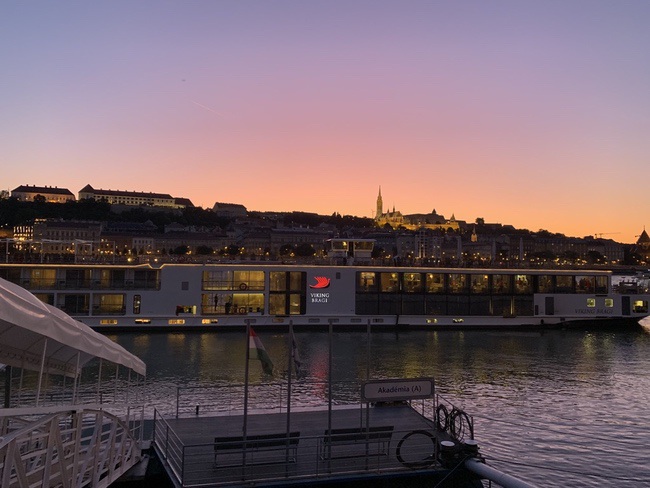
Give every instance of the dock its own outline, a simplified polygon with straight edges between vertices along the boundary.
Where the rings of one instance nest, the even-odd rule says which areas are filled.
[[[435,422],[408,402],[396,402],[370,406],[366,404],[341,406],[330,409],[294,411],[288,417],[286,413],[249,413],[246,424],[246,441],[243,437],[244,415],[199,416],[167,419],[156,417],[153,444],[175,487],[264,486],[302,484],[321,486],[365,481],[379,487],[383,482],[394,483],[396,477],[405,479],[426,478],[429,483],[448,479],[455,486],[474,486],[477,478],[464,469],[456,469],[466,456],[460,459],[461,450],[470,448],[470,455],[477,455],[476,447],[469,438],[466,445],[438,427]],[[454,451],[445,459],[444,446]]]

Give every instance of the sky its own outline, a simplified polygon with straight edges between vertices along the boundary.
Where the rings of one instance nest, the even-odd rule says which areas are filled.
[[[650,165],[650,2],[646,0],[463,0],[447,1],[319,0],[103,1],[95,2],[0,1],[0,189],[11,190],[23,184],[65,187],[76,195],[86,184],[103,189],[155,192],[188,198],[196,205],[210,209],[215,202],[238,203],[253,211],[297,211],[374,217],[379,186],[386,210],[395,208],[404,214],[432,212],[473,223],[477,218],[535,231],[542,229],[571,236],[598,235],[631,244],[650,221],[649,175]]]

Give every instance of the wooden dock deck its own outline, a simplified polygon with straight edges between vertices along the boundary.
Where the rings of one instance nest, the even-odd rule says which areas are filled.
[[[158,418],[155,423],[154,445],[175,485],[181,487],[240,486],[262,486],[300,484],[325,485],[340,482],[371,480],[376,487],[377,481],[388,477],[426,474],[432,476],[444,477],[449,472],[437,462],[439,441],[451,439],[448,434],[436,430],[434,423],[407,404],[391,404],[367,408],[360,405],[334,408],[330,412],[326,410],[292,411],[287,429],[287,413],[252,413],[247,416],[247,446],[243,442],[244,415],[208,416],[167,419]],[[297,434],[290,441],[286,437],[287,430]],[[329,436],[330,416],[332,432]]]

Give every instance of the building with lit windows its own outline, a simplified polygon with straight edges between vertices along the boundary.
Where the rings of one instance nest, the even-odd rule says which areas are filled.
[[[139,192],[115,190],[94,189],[89,183],[79,191],[79,200],[87,199],[91,199],[99,201],[105,201],[110,204],[132,206],[146,206],[163,207],[173,209],[192,207],[193,205],[189,199],[172,197],[171,195],[167,194],[147,192]]]
[[[65,188],[42,186],[22,185],[11,191],[11,196],[21,201],[37,201],[41,199],[46,202],[51,203],[64,203],[68,201],[75,201],[75,196],[71,191]]]
[[[445,231],[449,230],[456,231],[460,230],[460,223],[456,220],[454,214],[449,220],[443,216],[436,213],[435,209],[429,214],[416,214],[404,215],[393,206],[392,211],[384,212],[383,205],[383,200],[380,186],[376,203],[375,224],[379,227],[384,227],[387,225],[394,229],[401,227],[408,230],[416,230],[421,228],[434,230],[437,229]]]

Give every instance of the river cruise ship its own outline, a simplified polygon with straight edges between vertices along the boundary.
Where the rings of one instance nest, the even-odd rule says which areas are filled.
[[[193,264],[168,263],[127,265],[107,264],[0,264],[0,277],[26,288],[41,300],[62,310],[76,319],[94,328],[225,328],[253,323],[257,326],[280,326],[291,322],[297,326],[315,326],[329,324],[430,328],[519,327],[547,327],[574,324],[586,321],[610,324],[617,322],[634,324],[647,315],[650,295],[627,289],[620,291],[613,285],[611,272],[595,270],[497,269],[357,266],[352,265],[330,266],[252,263],[220,264]]]

